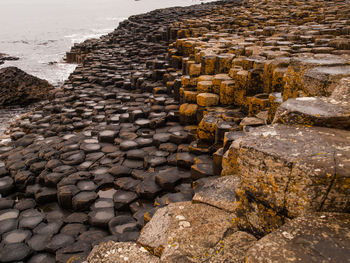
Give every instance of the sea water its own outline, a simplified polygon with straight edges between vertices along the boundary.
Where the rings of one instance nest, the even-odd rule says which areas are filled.
[[[28,73],[47,80],[55,86],[60,86],[74,69],[75,65],[64,63],[63,59],[66,53],[74,43],[78,43],[90,38],[96,38],[111,31],[118,26],[119,22],[132,15],[138,14],[161,8],[176,6],[187,6],[204,2],[210,2],[210,0],[142,0],[137,1],[133,0],[0,0],[0,53],[4,53],[21,58],[16,61],[8,61],[0,67],[15,66],[23,70]]]

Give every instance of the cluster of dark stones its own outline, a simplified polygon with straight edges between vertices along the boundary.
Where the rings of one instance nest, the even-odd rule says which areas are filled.
[[[166,60],[167,45],[171,37],[166,26],[182,17],[203,16],[220,4],[207,4],[184,8],[171,8],[131,17],[125,21],[112,33],[97,40],[87,41],[75,47],[67,55],[68,61],[82,62],[61,88],[55,91],[54,98],[39,103],[36,108],[13,124],[10,130],[11,142],[0,145],[0,262],[83,262],[94,245],[106,240],[123,241],[136,241],[145,222],[149,220],[158,208],[173,202],[193,200],[192,181],[212,174],[207,151],[201,152],[190,146],[192,126],[181,126],[179,122],[179,106],[164,83],[176,78],[178,73],[166,71],[169,66]],[[197,163],[198,168],[191,172],[190,167]]]

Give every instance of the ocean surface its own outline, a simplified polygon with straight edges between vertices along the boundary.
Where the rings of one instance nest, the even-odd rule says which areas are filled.
[[[28,73],[47,80],[55,86],[60,86],[74,69],[75,65],[64,63],[63,59],[66,53],[74,43],[78,43],[90,38],[95,38],[112,31],[118,26],[119,22],[132,15],[138,14],[161,8],[176,6],[187,6],[204,2],[212,2],[208,0],[141,0],[137,1],[133,0],[0,0],[0,53],[5,53],[9,55],[19,57],[19,61],[8,61],[0,67],[13,66],[20,68]]]

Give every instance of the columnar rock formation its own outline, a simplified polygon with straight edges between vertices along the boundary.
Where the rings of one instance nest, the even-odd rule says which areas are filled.
[[[250,1],[240,2],[224,1],[185,8],[171,8],[131,17],[110,34],[75,46],[67,55],[67,61],[81,63],[52,100],[42,102],[38,107],[15,123],[9,132],[13,141],[0,147],[0,193],[5,197],[0,200],[0,261],[59,262],[167,262],[313,262],[346,262],[350,256],[349,243],[350,98],[349,3],[342,1]]]

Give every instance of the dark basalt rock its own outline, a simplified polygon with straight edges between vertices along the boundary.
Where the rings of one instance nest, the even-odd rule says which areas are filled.
[[[95,192],[89,191],[84,191],[77,194],[77,195],[73,197],[72,202],[73,209],[77,211],[88,210],[90,206],[95,200],[97,198],[97,194]]]
[[[129,176],[131,175],[131,171],[133,171],[129,168],[124,166],[118,165],[116,165],[114,166],[107,171],[112,175],[116,177],[120,177]]]
[[[115,208],[119,210],[127,209],[128,205],[137,199],[137,195],[133,192],[129,191],[117,190],[113,197],[113,200]]]
[[[13,179],[9,176],[5,176],[5,177],[0,178],[0,194],[4,196],[5,196],[11,193],[11,189],[12,190],[14,186],[13,183],[14,183]]]
[[[3,246],[0,250],[0,258],[2,262],[14,262],[23,260],[30,255],[31,250],[30,249],[26,244],[22,243],[13,243],[15,244],[11,244]]]
[[[174,188],[176,184],[181,178],[179,174],[179,172],[177,168],[170,168],[168,169],[162,170],[158,173],[156,174],[155,179],[158,185],[164,190],[168,191],[172,191]]]
[[[81,234],[87,230],[87,226],[83,224],[78,223],[74,223],[72,224],[68,224],[63,227],[60,232],[60,233],[65,234],[71,235],[75,237],[76,237]]]
[[[19,220],[19,227],[23,229],[32,229],[36,227],[39,223],[43,221],[44,217],[44,216],[42,213],[35,209],[29,209],[22,212],[21,212]]]
[[[8,232],[2,236],[2,242],[6,245],[17,243],[21,243],[24,242],[30,238],[32,234],[31,235],[31,231],[27,230],[15,229],[17,230],[15,230]]]
[[[52,236],[48,234],[35,234],[30,238],[27,243],[30,248],[35,251],[41,251],[45,250],[47,244],[49,243]]]
[[[18,220],[16,219],[7,219],[0,221],[0,235],[2,235],[2,234],[13,230],[17,228],[18,224]]]
[[[0,106],[15,105],[25,105],[41,100],[46,99],[50,97],[50,90],[54,88],[46,80],[42,80],[38,78],[28,74],[21,70],[15,67],[8,67],[6,68],[0,69],[0,83],[2,83],[2,88],[0,92]]]
[[[114,208],[102,208],[100,209],[96,209],[89,213],[88,216],[90,225],[99,227],[103,228],[107,228],[108,223],[110,219],[112,219],[115,215]]]
[[[54,236],[53,236],[51,240],[46,246],[46,250],[49,252],[53,253],[59,249],[64,247],[68,247],[69,245],[73,244],[75,239],[74,238],[73,236],[65,234],[58,234]]]

